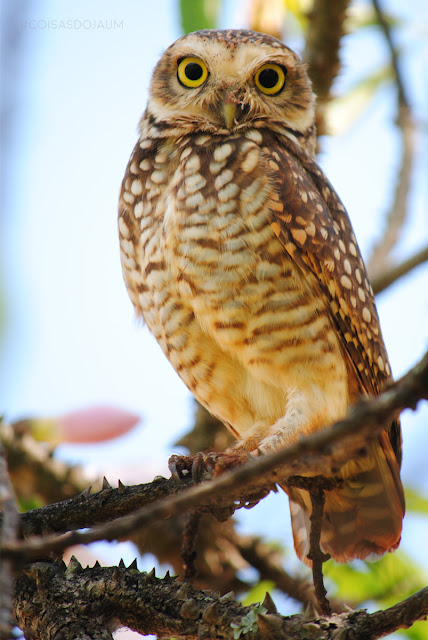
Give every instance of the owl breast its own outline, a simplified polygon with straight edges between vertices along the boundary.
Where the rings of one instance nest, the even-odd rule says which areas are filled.
[[[313,416],[327,411],[335,416],[344,414],[348,400],[345,364],[324,301],[316,292],[315,278],[302,278],[299,268],[285,251],[268,219],[269,208],[281,208],[276,183],[278,167],[275,162],[274,150],[260,148],[261,135],[257,130],[230,138],[226,141],[202,135],[183,139],[179,145],[158,147],[155,153],[139,162],[138,167],[147,167],[147,175],[129,179],[129,188],[142,197],[134,205],[134,212],[140,210],[136,267],[125,276],[134,304],[179,374],[198,399],[242,438],[252,434],[256,442],[285,414],[291,397],[301,396],[302,410]],[[313,419],[308,419],[308,428],[313,429]]]

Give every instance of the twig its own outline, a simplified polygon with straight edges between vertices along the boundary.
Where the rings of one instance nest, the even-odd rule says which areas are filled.
[[[407,200],[410,184],[414,152],[414,135],[415,125],[409,102],[407,97],[401,72],[399,66],[399,59],[397,50],[394,44],[390,28],[382,10],[379,0],[372,0],[378,23],[384,35],[388,48],[397,91],[397,124],[401,134],[402,144],[401,160],[397,178],[394,199],[390,210],[386,216],[386,228],[377,244],[373,248],[371,256],[367,262],[368,270],[373,276],[377,276],[389,262],[391,253],[398,241],[400,233],[407,216]]]
[[[42,540],[35,539],[19,543],[6,543],[2,548],[3,557],[34,557],[52,551],[61,551],[74,544],[87,544],[101,539],[112,540],[128,536],[135,530],[156,518],[164,518],[196,507],[200,508],[219,504],[223,506],[229,501],[234,501],[240,495],[240,505],[244,506],[251,496],[275,482],[284,480],[293,475],[306,475],[309,468],[312,473],[328,476],[336,475],[341,466],[353,456],[357,456],[366,443],[372,439],[404,408],[415,408],[419,400],[428,398],[428,352],[419,363],[378,397],[363,399],[351,410],[346,418],[325,429],[299,441],[289,448],[250,461],[235,470],[226,472],[214,480],[191,487],[185,491],[144,508],[131,515],[88,531],[73,531],[60,536],[48,536]],[[232,502],[230,509],[231,513],[237,506]]]
[[[315,595],[313,583],[303,578],[291,576],[281,565],[280,559],[275,557],[271,549],[266,543],[259,539],[242,537],[237,534],[236,538],[231,541],[245,560],[258,571],[261,580],[267,580],[271,581],[275,584],[275,588],[297,601],[305,605],[311,605],[314,609],[317,604],[317,599]],[[332,598],[330,602],[332,610],[337,613],[342,613],[354,607],[355,603],[347,602],[346,604],[338,599]]]
[[[9,480],[7,465],[3,448],[0,441],[0,509],[3,514],[2,528],[0,534],[0,540],[2,544],[16,541],[19,527],[19,515],[14,497],[13,490]],[[13,607],[12,598],[13,584],[14,564],[12,559],[4,559],[0,566],[0,638],[10,638],[13,627],[12,614]]]
[[[324,585],[323,578],[322,566],[331,556],[322,552],[321,547],[321,535],[325,497],[324,492],[336,488],[338,484],[336,479],[313,476],[309,477],[292,477],[287,480],[287,485],[291,487],[296,487],[308,491],[311,499],[311,506],[309,546],[309,551],[307,558],[312,561],[312,569],[314,589],[318,604],[323,615],[331,615],[331,608],[328,599],[326,598],[327,592]]]
[[[371,278],[372,287],[375,294],[379,294],[392,284],[402,277],[408,274],[410,271],[428,261],[428,246],[426,247],[409,258],[385,271],[379,273],[378,275]]]
[[[310,535],[310,550],[308,557],[312,562],[312,566],[313,582],[318,603],[322,614],[325,615],[331,615],[331,609],[330,604],[327,598],[327,592],[324,585],[322,566],[324,562],[330,559],[330,555],[322,552],[320,546],[321,530],[322,526],[323,512],[325,502],[324,489],[320,487],[313,486],[310,491],[312,511],[310,519],[311,526]]]
[[[180,554],[183,561],[184,575],[185,579],[192,580],[196,574],[195,562],[196,556],[195,546],[200,522],[202,515],[202,511],[195,510],[187,513],[185,517],[186,519],[183,534],[181,550]]]
[[[408,107],[409,103],[406,93],[399,66],[399,62],[398,53],[394,44],[388,22],[385,17],[381,4],[378,0],[372,0],[378,23],[383,33],[388,46],[393,71],[398,92],[398,101],[400,106]]]

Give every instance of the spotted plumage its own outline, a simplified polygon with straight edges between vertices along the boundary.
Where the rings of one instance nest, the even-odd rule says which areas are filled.
[[[391,375],[372,292],[349,218],[335,191],[315,161],[314,97],[303,65],[290,49],[272,37],[248,31],[199,31],[182,38],[168,48],[154,70],[148,105],[140,124],[140,137],[131,156],[122,186],[119,221],[122,265],[126,285],[137,315],[143,318],[179,375],[202,404],[227,425],[243,448],[268,452],[282,448],[344,416],[349,406],[363,394],[378,394]],[[405,504],[400,480],[401,440],[399,424],[395,422],[374,442],[366,458],[350,462],[340,471],[344,486],[327,494],[321,541],[324,550],[340,561],[394,549],[399,543]],[[304,490],[285,488],[290,498],[294,540],[299,558],[307,559],[310,504]]]

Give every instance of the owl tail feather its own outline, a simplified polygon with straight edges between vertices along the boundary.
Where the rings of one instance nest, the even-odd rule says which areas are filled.
[[[401,537],[402,521],[405,509],[404,496],[399,473],[399,467],[387,433],[385,432],[370,446],[368,454],[364,459],[350,461],[342,469],[339,477],[343,480],[343,484],[335,490],[325,492],[325,502],[321,538],[321,550],[339,562],[347,562],[353,559],[369,559],[369,556],[379,556],[398,547]],[[311,503],[309,493],[301,489],[282,487],[289,494],[292,528],[296,552],[301,561],[310,566],[311,562],[307,557],[309,550]]]

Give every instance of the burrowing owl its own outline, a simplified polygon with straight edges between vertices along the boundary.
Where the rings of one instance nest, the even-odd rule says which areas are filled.
[[[140,137],[131,156],[122,185],[119,224],[124,279],[137,315],[143,318],[172,365],[198,400],[227,425],[245,449],[268,452],[282,448],[344,416],[348,408],[362,394],[378,394],[391,375],[372,292],[354,233],[344,207],[315,160],[314,96],[303,64],[294,52],[273,37],[245,30],[205,30],[186,35],[170,46],[156,65],[150,87],[148,105],[139,125]],[[365,459],[349,462],[341,471],[342,487],[327,493],[321,541],[322,549],[341,562],[396,548],[400,540],[404,503],[400,479],[401,439],[399,423],[394,422],[377,438]],[[305,490],[288,489],[295,546],[300,559],[307,558],[310,503]]]

